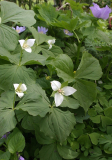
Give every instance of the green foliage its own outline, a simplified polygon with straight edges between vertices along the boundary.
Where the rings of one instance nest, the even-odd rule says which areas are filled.
[[[25,10],[19,7],[14,3],[4,1],[0,2],[0,76],[0,160],[18,160],[20,156],[27,160],[62,160],[66,159],[87,160],[112,160],[112,86],[111,82],[112,76],[112,60],[111,49],[112,31],[108,29],[108,21],[106,20],[95,18],[90,12],[87,4],[83,3],[78,3],[77,1],[67,0],[68,3],[64,4],[61,8],[55,8],[50,4],[45,3],[34,6],[34,12],[29,10]],[[24,26],[27,28],[24,32],[18,33],[11,27]],[[31,46],[32,41],[29,45],[27,39],[35,39],[35,43]],[[23,44],[19,44],[18,40],[26,40]],[[56,102],[60,102],[60,106],[56,106]],[[38,26],[41,27],[42,31],[38,31]],[[27,52],[30,47],[31,47],[32,52]],[[65,34],[64,29],[68,30]],[[49,40],[51,41],[49,45]]]

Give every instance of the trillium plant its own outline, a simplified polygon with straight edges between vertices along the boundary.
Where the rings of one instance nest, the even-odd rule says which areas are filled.
[[[27,88],[25,84],[13,84],[15,89],[15,92],[20,98],[24,96],[24,92],[28,89]]]
[[[32,52],[31,46],[32,47],[34,45],[35,41],[35,39],[30,39],[26,40],[19,40],[19,42],[22,48],[23,49],[30,53]]]
[[[93,5],[91,1],[74,1],[72,0],[60,1],[59,6],[55,7],[49,3],[33,4],[32,10],[23,9],[26,5],[22,1],[22,8],[15,3],[1,0],[0,3],[0,160],[112,160],[112,35],[111,20],[112,14],[110,1],[94,1]]]
[[[56,80],[52,81],[51,80],[51,85],[52,89],[56,92],[54,97],[55,99],[55,103],[57,108],[60,104],[61,106],[62,101],[63,103],[64,96],[68,96],[71,95],[76,92],[76,91],[77,90],[72,87],[66,86],[62,88],[61,87],[61,83],[58,81],[54,81]]]

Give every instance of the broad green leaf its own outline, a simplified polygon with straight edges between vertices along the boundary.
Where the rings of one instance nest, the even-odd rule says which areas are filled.
[[[42,117],[44,117],[50,110],[49,105],[50,107],[50,103],[46,95],[44,90],[37,84],[31,84],[33,85],[29,85],[28,88],[27,93],[23,98],[17,105],[15,109],[17,110],[20,109],[24,111],[26,111],[31,115],[35,116],[40,115]]]
[[[56,139],[61,143],[64,142],[69,135],[74,126],[76,122],[75,119],[74,114],[68,111],[64,112],[66,111],[61,111],[61,110],[57,108],[53,108],[51,113],[49,114],[44,118],[40,119],[39,123],[40,131],[44,132],[47,135],[51,138],[52,137]]]
[[[55,143],[51,143],[53,144],[45,145],[44,145],[40,151],[40,160],[62,160],[62,159],[57,150],[57,147]]]
[[[36,29],[33,27],[29,27],[29,29],[36,40],[36,42],[37,46],[43,43],[43,42],[47,42],[49,40],[54,39],[56,39],[50,36],[45,35],[47,34],[38,33]]]
[[[89,136],[85,134],[86,135],[82,134],[78,139],[79,140],[77,140],[80,144],[85,146],[85,148],[89,149],[91,146],[91,142]]]
[[[1,110],[0,113],[0,131],[1,129],[0,133],[0,137],[2,137],[5,133],[10,131],[15,128],[17,121],[16,123],[15,115],[14,111],[10,109],[4,109],[6,110]]]
[[[65,159],[72,159],[76,158],[79,154],[78,152],[72,150],[70,147],[66,146],[62,146],[58,144],[57,147],[59,153],[61,157],[63,157]]]
[[[38,143],[43,144],[50,144],[55,142],[54,139],[49,138],[51,137],[45,136],[45,134],[44,133],[39,131],[39,128],[36,127],[35,131],[35,135]]]
[[[94,108],[90,108],[88,111],[89,116],[92,117],[96,116],[97,114],[97,113]]]
[[[13,88],[13,84],[16,83],[25,83],[27,85],[33,82],[34,82],[35,78],[35,74],[33,70],[31,68],[27,68],[23,66],[20,66],[7,64],[5,65],[0,65],[0,87],[5,90],[8,90],[9,88]]]
[[[35,129],[34,126],[35,128],[33,121],[33,119],[31,115],[25,114],[27,115],[24,115],[21,125],[24,129],[29,130],[34,130]],[[21,111],[21,110],[20,109],[20,111]]]
[[[13,103],[14,99],[15,91],[9,91],[11,90],[4,92],[1,94],[0,101],[0,110],[7,108],[13,108]]]
[[[96,84],[92,82],[83,80],[79,79],[81,80],[78,79],[78,81],[77,79],[73,87],[77,90],[73,95],[79,102],[81,106],[82,107],[83,107],[86,112],[90,106],[95,99],[97,94],[96,89]]]
[[[51,66],[52,64],[56,69],[57,71],[57,75],[63,79],[65,81],[71,82],[74,81],[73,65],[73,63],[70,57],[64,54],[60,54],[60,55],[56,57],[54,61],[51,62]]]
[[[25,139],[21,132],[16,128],[13,132],[13,134],[12,132],[8,138],[8,142],[7,143],[9,152],[13,154],[16,152],[22,152],[25,146]]]
[[[78,17],[74,18],[73,18],[66,22],[67,21],[57,21],[51,24],[53,24],[53,25],[61,28],[66,29],[70,31],[71,31],[75,30],[78,24]]]
[[[57,9],[50,4],[44,3],[41,5],[40,4],[38,11],[44,20],[47,24],[51,24],[51,22],[53,22],[57,17],[59,13],[59,12],[55,10]]]
[[[98,133],[92,132],[94,133],[89,134],[91,141],[94,145],[97,145],[98,144],[98,140],[100,136],[100,134]]]
[[[86,52],[84,52],[79,66],[76,72],[75,77],[76,79],[79,78],[77,79],[81,78],[95,80],[99,80],[97,79],[101,78],[102,74],[102,70],[100,66],[99,61],[90,54]]]
[[[9,160],[10,158],[10,152],[8,151],[4,152],[0,150],[0,160]]]
[[[38,54],[38,52],[41,52],[39,51],[41,50],[37,51],[37,53],[35,53],[31,52],[33,53],[29,53],[25,51],[23,52],[21,64],[19,65],[26,65],[39,64],[45,65],[46,59],[43,55]]]
[[[15,49],[18,42],[19,37],[17,32],[15,32],[15,30],[10,27],[3,24],[1,24],[0,27],[0,47],[3,47],[10,51],[13,51]]]
[[[11,63],[18,64],[19,64],[20,57],[20,53],[18,54],[19,53],[15,54],[12,54],[4,48],[2,47],[0,47],[0,58],[11,62]]]
[[[29,10],[25,10],[19,7],[15,3],[11,2],[3,1],[1,3],[0,1],[1,7],[1,23],[5,23],[11,21],[16,23],[20,22],[22,24],[20,25],[27,26],[33,26],[31,25],[35,24],[36,20],[34,18],[35,13],[33,11]]]
[[[67,97],[62,103],[60,107],[66,107],[70,108],[75,109],[79,108],[79,104],[80,105],[78,101],[76,99],[69,97]]]
[[[30,115],[34,116],[41,115],[39,116],[44,117],[45,116],[48,111],[49,113],[49,104],[41,97],[37,97],[36,101],[35,99],[30,99],[32,98],[29,99],[30,96],[29,95],[28,93],[25,97],[24,99],[23,97],[22,103],[18,104],[15,109],[18,110],[18,109],[22,109],[23,111],[27,111]]]
[[[54,44],[50,50],[48,50],[49,46],[48,45],[46,46],[42,46],[42,53],[46,58],[51,57],[55,58],[57,56],[60,54],[63,54],[63,52],[61,48],[57,46],[54,46]]]

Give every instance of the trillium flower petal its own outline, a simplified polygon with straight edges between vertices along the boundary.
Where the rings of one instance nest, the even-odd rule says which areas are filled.
[[[21,84],[20,89],[23,93],[25,90],[26,92],[27,88],[25,84]]]
[[[61,87],[61,83],[58,81],[54,81],[56,80],[52,81],[51,82],[51,86],[54,91],[56,91],[60,89]]]
[[[64,92],[64,95],[67,96],[71,95],[72,94],[77,91],[77,90],[72,87],[67,86],[62,88]]]
[[[19,96],[18,97],[22,98],[24,95],[24,93],[17,92],[15,93]]]
[[[29,48],[26,48],[25,50],[30,53],[32,52],[32,50],[29,46]]]
[[[18,89],[19,84],[13,84],[13,85],[16,91],[17,87]]]
[[[28,46],[31,47],[34,45],[35,41],[35,39],[28,39],[27,42]]]
[[[25,41],[26,40],[19,40],[19,42],[21,46],[22,48],[23,46],[23,45]]]
[[[54,96],[55,99],[55,103],[57,108],[61,103],[62,103],[64,98],[63,95],[57,92],[56,94],[55,92],[55,98]]]

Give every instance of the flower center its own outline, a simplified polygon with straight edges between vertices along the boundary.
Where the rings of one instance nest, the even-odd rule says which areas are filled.
[[[29,45],[25,42],[24,41],[23,47],[24,49],[29,48]]]
[[[64,95],[64,90],[63,89],[59,89],[58,92],[59,93],[63,95]]]
[[[16,30],[17,33],[21,32],[19,31],[21,30]]]
[[[65,30],[65,34],[68,34],[70,32],[67,30]]]
[[[43,31],[38,32],[42,34],[43,34]]]
[[[16,92],[22,93],[23,92],[20,87],[22,86],[20,85],[19,85],[16,90]]]

